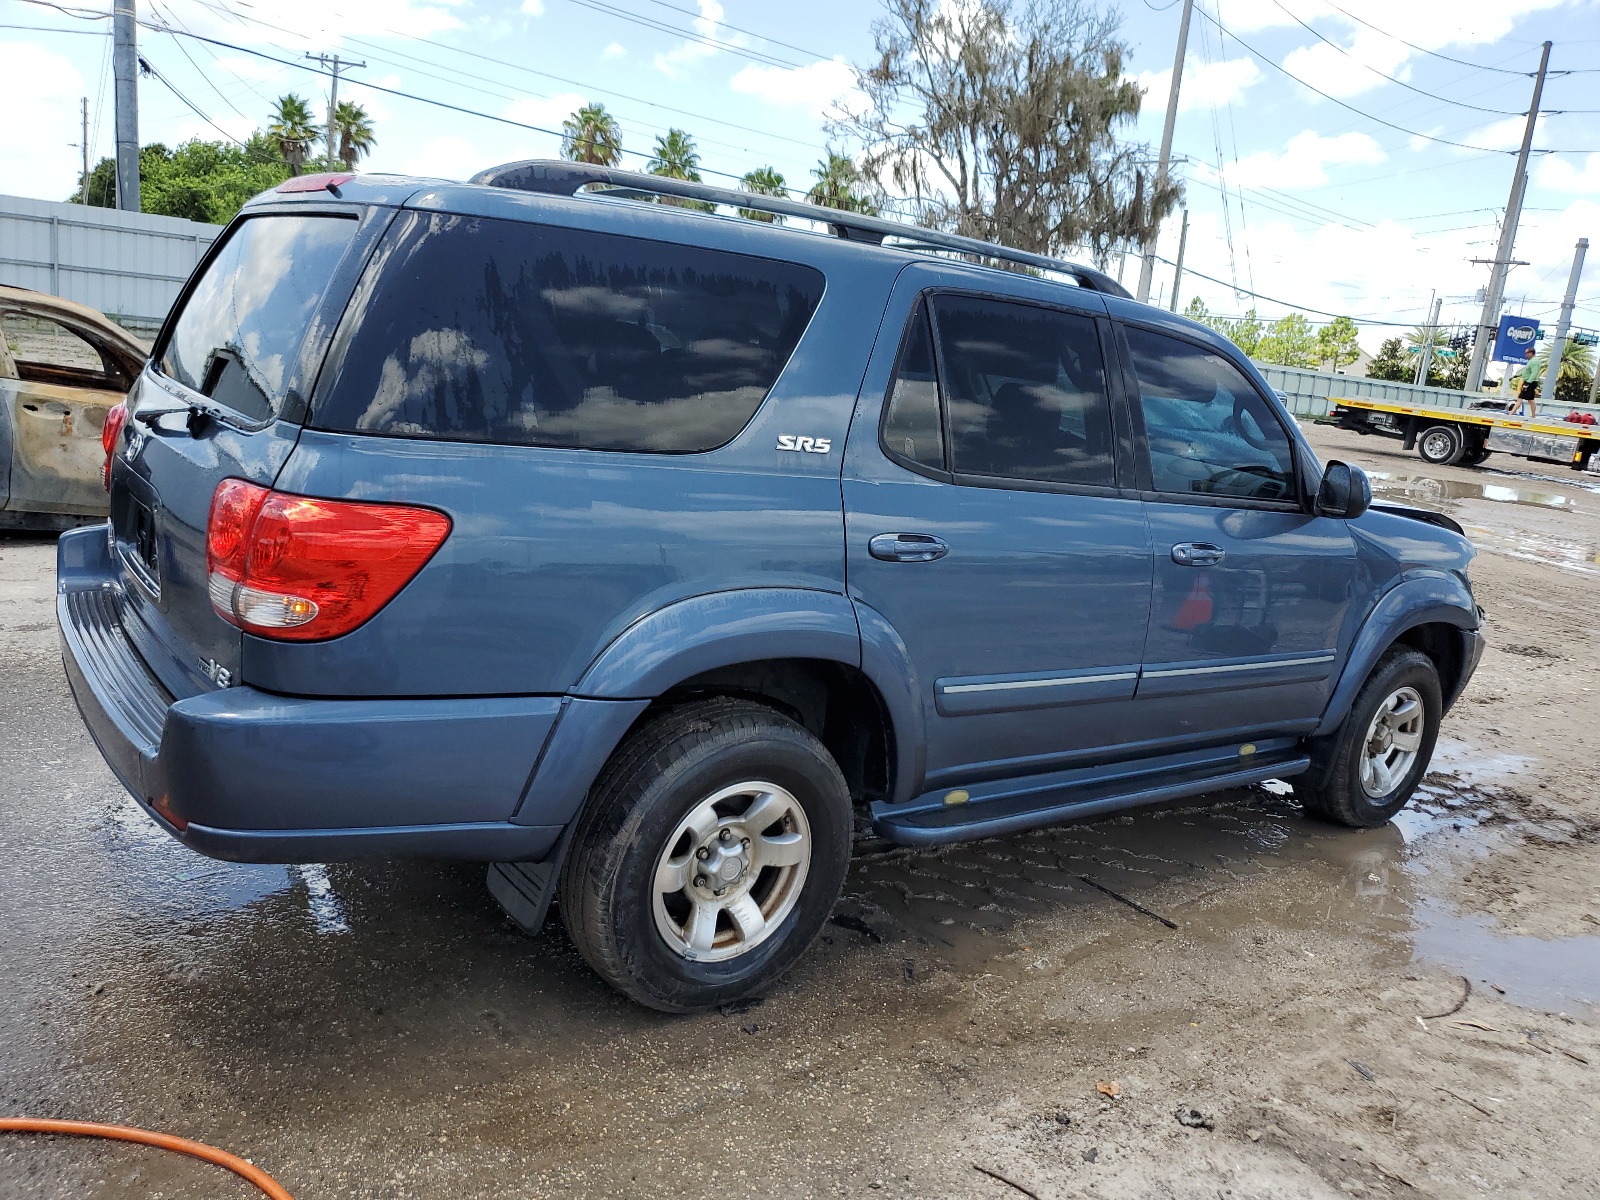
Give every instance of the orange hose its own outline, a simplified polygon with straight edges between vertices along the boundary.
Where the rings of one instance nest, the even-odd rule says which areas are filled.
[[[293,1200],[290,1193],[265,1172],[239,1157],[208,1145],[180,1137],[121,1125],[40,1118],[0,1118],[0,1132],[38,1133],[98,1137],[138,1143],[189,1155],[229,1170],[252,1184],[272,1200]]]

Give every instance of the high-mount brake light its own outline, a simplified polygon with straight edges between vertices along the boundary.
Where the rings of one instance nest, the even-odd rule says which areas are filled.
[[[224,480],[214,493],[207,530],[208,589],[213,606],[225,620],[260,636],[288,640],[324,640],[352,631],[376,614],[411,580],[449,535],[451,519],[436,510],[407,506],[321,499],[287,494],[236,479]]]
[[[129,416],[125,400],[108,410],[102,432],[102,445],[105,455],[102,468],[102,483],[105,490],[110,492],[111,473],[113,458],[123,429]]]

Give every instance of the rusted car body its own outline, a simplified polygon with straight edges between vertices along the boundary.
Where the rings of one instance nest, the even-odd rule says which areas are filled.
[[[31,290],[0,286],[0,417],[0,529],[63,529],[105,516],[109,502],[101,481],[104,455],[100,437],[108,411],[124,397],[147,357],[147,347],[93,308]]]

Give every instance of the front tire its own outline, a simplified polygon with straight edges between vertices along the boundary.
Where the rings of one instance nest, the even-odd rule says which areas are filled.
[[[1407,803],[1428,768],[1443,712],[1442,691],[1435,663],[1418,651],[1397,647],[1381,659],[1357,695],[1339,731],[1313,749],[1313,767],[1297,790],[1308,812],[1330,821],[1354,827],[1377,827],[1387,822]]]
[[[559,886],[560,909],[570,937],[587,962],[612,986],[643,1005],[673,1014],[703,1010],[756,993],[795,962],[819,933],[842,888],[850,857],[852,806],[847,786],[836,763],[819,741],[796,722],[761,704],[721,697],[672,710],[629,736],[601,774],[582,818]]]

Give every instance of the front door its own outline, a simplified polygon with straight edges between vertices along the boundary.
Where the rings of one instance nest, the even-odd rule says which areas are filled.
[[[1343,658],[1357,560],[1353,540],[1342,520],[1315,516],[1303,502],[1291,440],[1282,416],[1236,366],[1207,346],[1129,325],[1122,340],[1137,393],[1132,406],[1154,556],[1153,606],[1136,705],[1141,724],[1153,738],[1183,742],[1305,731],[1320,717]]]
[[[928,790],[974,780],[1025,774],[1059,765],[1077,751],[1122,740],[1148,617],[1151,556],[1141,504],[1119,492],[1102,341],[1110,326],[1092,313],[965,293],[905,297],[905,279],[887,318],[899,336],[893,378],[869,370],[868,388],[851,433],[843,479],[851,597],[887,620],[903,640],[917,675],[926,729]]]

